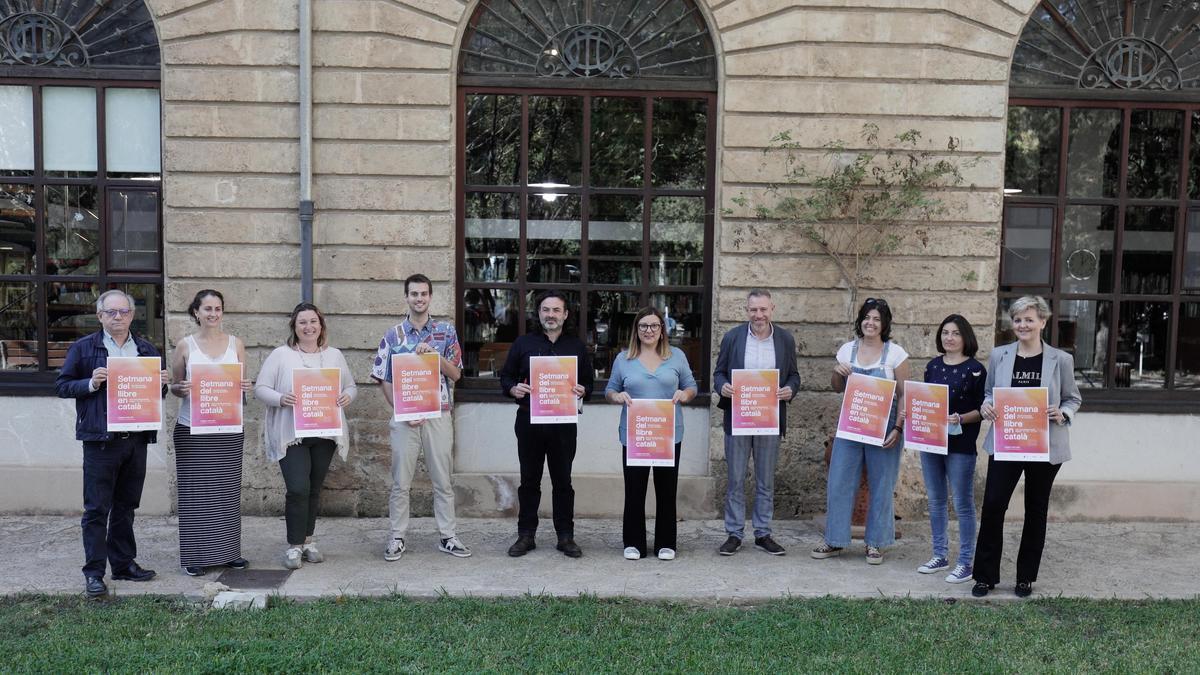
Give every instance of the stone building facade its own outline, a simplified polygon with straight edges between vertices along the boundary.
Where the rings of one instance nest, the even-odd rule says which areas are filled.
[[[974,323],[985,354],[993,344],[1001,279],[1006,149],[1013,53],[1033,14],[1046,11],[1036,0],[850,0],[830,4],[795,0],[700,0],[695,3],[713,45],[715,93],[709,308],[710,355],[722,334],[742,320],[744,295],[752,287],[770,288],[777,305],[776,321],[796,334],[804,387],[793,405],[778,471],[776,514],[804,518],[824,510],[824,459],[839,399],[828,386],[833,351],[849,336],[848,291],[831,261],[790,227],[756,217],[752,207],[785,172],[782,154],[769,149],[777,132],[789,131],[802,159],[819,164],[823,145],[840,138],[854,150],[864,123],[877,124],[883,141],[914,128],[936,157],[954,137],[965,168],[964,182],[939,192],[948,209],[928,223],[915,223],[900,248],[879,259],[860,293],[888,298],[896,317],[895,339],[913,355],[916,374],[935,353],[932,334],[944,316],[957,311]],[[385,513],[390,456],[384,400],[369,383],[368,370],[378,339],[404,312],[402,279],[418,271],[435,281],[433,314],[459,316],[462,300],[460,213],[462,47],[480,3],[454,0],[312,0],[314,299],[329,315],[332,342],[345,352],[362,390],[351,415],[351,460],[333,467],[324,504],[330,514],[373,516]],[[191,329],[185,308],[197,289],[212,287],[226,294],[227,329],[246,340],[251,372],[286,335],[286,314],[300,298],[299,3],[295,0],[145,0],[161,47],[162,251],[166,338],[172,345]],[[1077,459],[1061,472],[1057,514],[1085,518],[1199,518],[1200,468],[1184,451],[1200,428],[1196,397],[1132,406],[1118,401],[1091,413],[1088,392],[1073,434]],[[70,439],[70,406],[41,392],[1,392],[7,417],[0,507],[6,510],[76,509],[78,445]],[[472,515],[514,513],[517,468],[511,404],[459,390],[456,456],[461,513]],[[684,517],[716,517],[725,490],[721,422],[714,405],[690,407],[680,500]],[[621,481],[614,409],[598,403],[584,417],[576,472],[581,514],[619,514]],[[249,406],[243,504],[247,513],[281,512],[282,480],[260,453],[257,404]],[[906,452],[898,494],[899,514],[921,522],[925,503],[918,459]],[[171,449],[160,443],[149,482],[147,508],[170,511]],[[1154,445],[1131,467],[1128,454],[1147,445]]]

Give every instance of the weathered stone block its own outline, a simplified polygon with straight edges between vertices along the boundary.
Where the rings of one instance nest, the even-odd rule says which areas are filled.
[[[350,143],[325,141],[316,143],[314,149],[314,167],[320,174],[353,175],[435,176],[444,177],[452,174],[449,145],[390,143],[375,142],[371,143]]]
[[[416,108],[360,108],[355,106],[329,103],[314,105],[314,136],[319,139],[362,139],[377,140],[450,141],[452,136],[451,127],[451,115],[445,110],[435,110]]]
[[[367,248],[363,247],[347,248],[325,246],[319,249],[316,256],[315,269],[316,276],[321,279],[368,280],[391,280],[402,279],[419,271],[435,282],[450,281],[453,276],[453,253],[448,250],[433,250],[398,248]]]
[[[910,116],[952,116],[1001,118],[1005,113],[1007,102],[1007,88],[1001,83],[977,84],[946,84],[839,81],[835,83],[785,79],[765,80],[745,80],[730,78],[726,84],[725,111],[732,112],[806,113],[834,113],[851,110],[858,114]]]
[[[317,202],[327,209],[397,211],[450,211],[452,207],[452,184],[449,178],[386,178],[319,176],[315,178],[315,191]]]
[[[233,244],[254,243],[299,244],[299,230],[298,215],[294,210],[273,212],[220,209],[197,211],[168,208],[164,212],[164,241],[168,243],[216,243]],[[172,275],[176,270],[170,269]]]
[[[230,265],[228,246],[213,243],[189,245],[169,244],[164,249],[165,264],[174,278],[261,278],[288,279],[296,277],[299,270],[299,250],[295,247],[275,244],[238,246],[236,265]]]
[[[296,66],[298,61],[298,39],[295,33],[277,33],[243,30],[233,33],[228,33],[184,41],[163,43],[162,58],[164,63],[176,65],[227,65]]]
[[[428,73],[394,72],[348,72],[317,67],[314,71],[314,100],[323,103],[348,103],[410,105],[451,105],[451,79],[448,72]]]
[[[298,143],[291,141],[271,141],[181,140],[168,138],[164,144],[164,167],[167,172],[260,173],[294,174],[298,171],[299,157]]]
[[[1005,150],[1005,120],[1000,118],[992,120],[938,120],[906,118],[869,119],[839,116],[834,117],[777,115],[773,116],[728,114],[724,116],[723,125],[724,142],[727,148],[764,148],[769,146],[773,137],[781,132],[788,132],[794,141],[810,147],[820,147],[827,143],[840,140],[848,144],[860,143],[864,125],[870,123],[878,125],[880,138],[887,141],[914,128],[922,134],[918,148],[933,151],[946,149],[950,137],[957,139],[963,152],[999,153]]]
[[[834,157],[819,149],[788,151],[777,149],[766,151],[755,149],[727,149],[722,156],[722,180],[727,183],[784,183],[797,180],[789,173],[799,166],[809,170],[808,184],[817,177],[828,175],[840,165],[850,163],[860,149],[866,148],[865,142],[850,141],[845,153]],[[976,155],[965,153],[930,152],[924,161],[929,165],[945,160],[957,166],[962,178],[960,185],[981,188],[1001,188],[1003,180],[1003,158],[998,155]],[[890,161],[881,153],[868,168],[885,168]],[[881,139],[881,145],[894,147],[896,142],[886,143],[889,139]],[[898,154],[902,159],[906,151],[900,150]]]
[[[299,197],[298,178],[289,176],[271,177],[236,175],[223,176],[170,173],[165,177],[164,202],[167,207],[213,207],[283,209],[296,208]]]
[[[317,244],[328,245],[340,244],[445,247],[451,246],[454,232],[453,216],[445,214],[344,213],[319,213],[314,228],[314,239]]]
[[[270,70],[257,69],[170,67],[164,70],[162,86],[163,101],[232,101],[296,103],[298,94],[297,72],[293,70],[274,69]]]
[[[183,37],[240,30],[295,31],[298,25],[297,4],[292,0],[226,0],[199,6],[192,10],[175,14],[159,21],[157,27],[160,41],[166,42]]]
[[[298,137],[298,112],[295,106],[255,106],[220,103],[193,104],[189,103],[165,103],[164,108],[164,135],[169,137],[277,138],[294,139]]]
[[[313,52],[314,66],[348,68],[386,68],[425,69],[442,71],[450,69],[452,57],[451,49],[447,46],[413,42],[392,37],[319,33],[314,34]]]

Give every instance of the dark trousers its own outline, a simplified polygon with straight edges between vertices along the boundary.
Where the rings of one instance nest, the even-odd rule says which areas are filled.
[[[673,467],[626,466],[627,447],[623,445],[623,469],[625,494],[623,518],[623,547],[636,547],[643,558],[647,555],[646,541],[645,502],[650,474],[653,469],[656,509],[654,545],[652,551],[656,552],[662,548],[676,549],[677,531],[676,502],[681,443],[675,443],[675,462]]]
[[[292,546],[300,546],[314,533],[319,507],[321,491],[336,448],[336,442],[327,438],[305,438],[299,444],[288,447],[286,454],[279,462],[286,488],[285,505],[285,517],[288,543]]]
[[[573,538],[574,491],[571,482],[571,470],[576,451],[577,424],[530,424],[528,412],[521,410],[517,415],[515,427],[521,476],[518,492],[519,505],[518,534],[535,535],[538,524],[538,513],[541,497],[541,484],[544,463],[548,467],[552,485],[552,509],[554,526],[558,539]]]
[[[1049,501],[1053,483],[1061,465],[1038,462],[997,461],[990,457],[972,577],[977,581],[992,584],[999,583],[1003,544],[1003,527],[1006,510],[1021,475],[1025,475],[1025,510],[1024,523],[1017,560],[1016,581],[1033,583],[1037,580],[1045,539]]]
[[[104,576],[107,562],[114,572],[123,571],[136,559],[137,551],[133,527],[135,511],[140,504],[146,470],[146,439],[143,433],[132,433],[125,437],[103,442],[83,441],[83,492],[84,512],[81,522],[85,561],[82,571],[85,576]]]

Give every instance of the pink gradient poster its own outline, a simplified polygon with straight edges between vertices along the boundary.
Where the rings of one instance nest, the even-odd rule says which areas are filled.
[[[775,369],[733,369],[731,383],[734,390],[732,401],[732,435],[779,435],[779,402],[777,394],[779,387],[779,371]]]
[[[884,443],[888,431],[887,426],[897,383],[893,380],[869,376],[853,372],[848,378],[840,413],[836,437],[879,446]]]
[[[532,390],[530,404],[530,424],[543,424],[576,423],[578,419],[577,398],[573,390],[578,380],[577,356],[536,356],[530,358],[530,385]]]
[[[158,357],[108,357],[107,362],[106,402],[107,406],[107,430],[111,432],[156,431],[162,426],[161,361]]]
[[[993,448],[995,461],[1049,461],[1049,446],[1048,391],[1045,387],[1031,388],[994,388],[993,395],[995,414]]]
[[[906,381],[904,389],[906,420],[904,430],[904,443],[906,448],[935,454],[948,455],[948,437],[949,393],[947,385],[912,381]]]
[[[391,364],[394,416],[394,421],[409,421],[441,417],[440,382],[440,357],[435,351],[422,354],[392,354]]]
[[[340,394],[340,381],[341,371],[337,368],[295,368],[293,372],[293,392],[295,396],[294,413],[294,433],[296,438],[309,437],[334,437],[343,435],[340,413],[336,402]]]
[[[673,467],[675,459],[674,444],[675,416],[675,404],[670,400],[648,399],[634,399],[627,409],[626,450],[626,465],[631,466],[658,466]]]
[[[192,435],[227,433],[239,433],[243,431],[243,399],[241,385],[243,366],[239,363],[227,364],[194,364],[191,369],[190,416]]]

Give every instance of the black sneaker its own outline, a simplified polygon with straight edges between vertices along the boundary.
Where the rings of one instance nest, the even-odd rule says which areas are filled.
[[[186,566],[181,569],[187,575],[193,577],[197,577],[204,576],[206,572],[204,568],[199,566]]]
[[[768,553],[776,556],[785,555],[786,551],[783,547],[773,540],[771,536],[755,537],[755,547]]]
[[[741,539],[731,534],[724,543],[720,546],[718,551],[721,556],[733,556],[741,546]]]
[[[994,589],[994,584],[991,584],[977,581],[972,588],[971,593],[974,597],[981,598],[987,596],[990,590]]]
[[[247,569],[250,563],[245,559],[240,557],[236,559],[228,562],[227,561],[226,566],[232,569],[239,570]]]
[[[524,555],[530,551],[536,549],[535,538],[531,535],[519,534],[517,540],[509,548],[507,553],[511,557],[519,557]]]
[[[1017,582],[1014,591],[1016,596],[1022,598],[1029,597],[1032,593],[1032,584],[1029,582]]]
[[[577,543],[571,538],[567,537],[559,540],[555,548],[566,556],[572,558],[580,558],[583,554],[581,549]]]

